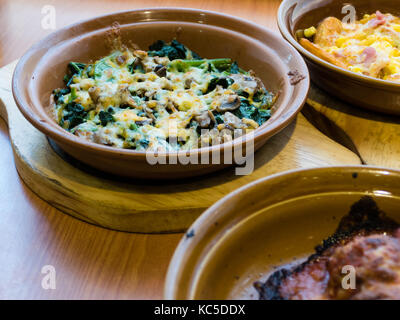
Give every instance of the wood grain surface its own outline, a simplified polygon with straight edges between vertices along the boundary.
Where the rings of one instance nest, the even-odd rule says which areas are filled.
[[[351,164],[360,164],[356,155],[326,137],[301,116],[283,132],[275,136],[256,153],[253,174],[243,176],[235,175],[235,168],[230,168],[198,178],[179,181],[151,182],[126,181],[105,175],[77,162],[60,150],[56,153],[44,135],[33,127],[21,114],[13,101],[10,84],[16,61],[0,69],[0,114],[7,120],[17,169],[21,177],[30,189],[53,206],[78,218],[94,224],[121,231],[148,233],[182,232],[187,229],[204,210],[224,196],[242,186],[265,176],[295,168],[306,168],[346,163]],[[313,146],[319,145],[318,150]]]
[[[308,102],[301,112],[318,128],[325,134],[354,152],[358,155],[364,164],[378,166],[388,167],[394,169],[400,169],[400,117],[393,115],[380,114],[353,106],[344,103],[328,95],[313,85],[309,95]]]
[[[27,299],[47,298],[70,299],[114,299],[162,299],[163,284],[169,261],[182,234],[154,235],[131,234],[106,230],[83,222],[61,213],[39,198],[25,186],[19,177],[15,168],[12,151],[5,123],[0,119],[0,270],[0,299]],[[42,10],[43,5],[53,5],[56,9],[57,28],[97,15],[115,11],[154,6],[177,6],[207,9],[237,15],[276,29],[275,16],[280,0],[212,1],[192,0],[170,1],[125,1],[89,0],[83,1],[71,0],[67,1],[37,0],[0,0],[0,26],[3,31],[0,35],[0,67],[19,58],[31,45],[51,32],[41,28]],[[44,265],[52,265],[56,268],[57,290],[42,290],[41,283],[43,276],[40,271]]]
[[[168,263],[182,234],[155,235],[131,234],[103,229],[80,221],[62,213],[39,198],[25,186],[16,171],[7,126],[0,119],[0,214],[0,299],[36,299],[40,298],[77,299],[155,299],[162,298],[163,284]],[[275,17],[280,0],[226,0],[204,1],[199,0],[163,1],[79,1],[75,0],[63,1],[40,0],[36,1],[0,0],[0,25],[3,31],[0,35],[0,67],[18,59],[33,43],[53,31],[41,29],[42,6],[51,5],[55,6],[57,28],[87,18],[114,11],[156,6],[177,6],[199,8],[232,14],[277,30]],[[307,167],[343,163],[354,164],[360,161],[356,154],[361,143],[353,134],[343,134],[338,128],[345,130],[344,120],[336,121],[332,109],[311,102],[304,113],[322,131],[346,147],[343,147],[324,136],[310,124],[302,114],[298,116],[297,121],[271,140],[271,147],[274,155],[271,160],[282,164],[282,170],[301,166]],[[56,270],[57,290],[42,290],[41,283],[43,276],[41,270],[44,265],[53,265]],[[372,147],[382,148],[381,144],[367,134],[363,140],[362,156],[370,161],[366,154],[374,154]],[[213,195],[207,201],[212,202],[221,195]],[[285,148],[292,148],[289,159]],[[348,126],[353,127],[357,120]]]

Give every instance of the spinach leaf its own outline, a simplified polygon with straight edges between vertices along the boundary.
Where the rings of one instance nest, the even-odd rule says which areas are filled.
[[[270,118],[271,115],[270,110],[266,110],[260,109],[250,104],[248,100],[242,98],[240,107],[236,110],[234,112],[235,115],[240,118],[240,119],[245,118],[251,119],[255,121],[260,125],[261,125]]]
[[[137,61],[134,61],[134,62],[127,66],[129,72],[133,74],[133,72],[134,74],[136,70],[137,71],[141,73],[145,73],[145,71],[142,64],[139,62],[138,64]]]
[[[176,40],[175,39],[171,41],[171,45],[178,53],[180,57],[186,58],[187,53],[186,53],[188,50],[185,46]]]
[[[115,120],[111,113],[110,113],[107,111],[100,111],[99,113],[99,117],[102,126],[106,126],[109,122],[114,122]]]
[[[261,102],[263,98],[264,93],[261,91],[257,91],[253,96],[253,101],[256,102]]]
[[[219,85],[221,86],[225,89],[229,87],[234,81],[230,78],[222,77],[221,78],[215,77],[210,82],[207,89],[206,94],[214,90],[218,84]]]
[[[141,147],[145,149],[147,148],[149,144],[149,140],[144,138],[142,140],[141,138],[138,142],[138,143]]]
[[[70,93],[70,89],[68,88],[64,88],[66,89],[57,89],[53,91],[54,96],[54,100],[57,104],[57,102],[63,103],[64,102],[59,99],[62,97],[62,96],[67,94]]]
[[[224,121],[222,117],[222,114],[217,112],[214,114],[215,121],[216,119],[217,124],[221,124],[225,122]]]
[[[82,70],[84,70],[86,66],[86,64],[82,63],[75,62],[71,62],[68,64],[68,68],[71,74],[71,75],[80,74]]]
[[[237,110],[233,113],[241,119],[242,118],[254,119],[253,117],[255,116],[257,112],[257,108],[249,103],[249,101],[245,99],[241,99],[241,104],[240,106]]]
[[[73,102],[66,104],[64,111],[65,109],[66,113],[63,118],[62,120],[62,124],[63,126],[67,120],[68,122],[68,129],[71,129],[82,123],[86,121],[87,112],[85,111],[83,106],[80,104]]]
[[[237,74],[239,73],[239,69],[238,65],[236,61],[234,61],[231,65],[230,69],[230,73],[233,74]]]
[[[189,59],[187,58],[196,59],[202,59],[199,55],[192,51],[176,40],[175,39],[169,44],[161,40],[157,40],[156,42],[149,46],[148,56],[153,56],[168,57],[171,61],[178,59]],[[191,58],[190,56],[191,53]]]
[[[254,119],[260,126],[265,122],[271,117],[271,112],[272,111],[268,110],[257,109],[258,111],[256,118]]]
[[[70,85],[73,79],[74,75],[80,75],[82,70],[84,70],[86,66],[85,64],[81,63],[74,62],[70,62],[67,67],[68,71],[67,73],[64,77],[64,83],[65,81],[67,88]]]
[[[245,98],[248,98],[249,97],[249,93],[246,92],[246,91],[239,89],[241,90],[237,90],[236,93],[236,94]]]
[[[263,97],[262,99],[262,103],[261,104],[263,108],[267,108],[272,106],[274,102],[274,95],[270,94],[272,93],[267,92]]]
[[[162,48],[168,44],[164,43],[166,42],[162,40],[157,40],[157,41],[153,43],[153,44],[149,46],[149,50],[154,51],[158,51],[162,49]]]

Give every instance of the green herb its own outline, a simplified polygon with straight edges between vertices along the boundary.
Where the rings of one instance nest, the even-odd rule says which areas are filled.
[[[138,125],[137,127],[136,123],[132,122],[129,127],[130,130],[136,131],[138,129]]]
[[[101,78],[105,70],[106,70],[112,67],[111,66],[107,64],[104,60],[101,60],[97,62],[94,67],[94,78],[97,79]]]
[[[231,65],[231,59],[227,58],[221,58],[219,59],[211,59],[191,60],[187,60],[177,59],[173,61],[170,62],[167,67],[168,70],[182,72],[186,72],[187,69],[191,67],[196,67],[205,68],[209,71],[218,71],[217,68],[224,68]]]
[[[70,100],[72,101],[76,99],[77,97],[77,91],[76,87],[72,87],[71,89],[71,93]]]

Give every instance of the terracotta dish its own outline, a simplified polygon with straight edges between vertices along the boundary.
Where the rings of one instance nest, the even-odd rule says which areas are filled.
[[[35,45],[20,59],[14,74],[12,86],[14,97],[19,108],[25,117],[37,128],[53,140],[64,150],[72,156],[86,164],[107,172],[123,176],[157,179],[188,177],[202,174],[220,169],[227,166],[222,160],[220,164],[186,164],[151,165],[147,162],[145,152],[118,149],[85,141],[65,131],[52,119],[49,98],[53,89],[63,87],[63,79],[67,64],[71,61],[87,62],[96,60],[110,53],[110,49],[106,40],[112,25],[117,22],[120,27],[123,42],[132,42],[146,50],[150,44],[159,39],[169,41],[175,38],[206,58],[228,57],[237,61],[242,68],[253,69],[270,90],[279,94],[271,119],[254,132],[254,138],[248,138],[206,148],[192,150],[190,154],[198,157],[211,158],[211,150],[222,155],[228,144],[241,145],[254,140],[254,148],[258,149],[271,137],[290,123],[305,101],[309,86],[308,70],[300,55],[289,44],[272,32],[249,22],[226,15],[199,10],[172,8],[138,10],[111,14],[84,21],[62,29],[50,35]],[[166,152],[167,164],[171,155]]]
[[[400,172],[377,168],[361,166],[352,167],[348,166],[293,171],[268,177],[247,185],[223,198],[207,210],[189,229],[176,250],[170,265],[165,286],[165,299],[258,299],[259,295],[254,288],[254,282],[266,280],[276,267],[296,263],[313,253],[316,246],[335,232],[342,217],[347,215],[352,205],[366,195],[371,196],[388,217],[400,223]]]
[[[303,47],[298,41],[296,34],[297,31],[306,29],[312,26],[316,26],[327,17],[335,17],[341,20],[349,13],[348,9],[344,8],[346,4],[342,1],[334,0],[323,0],[319,1],[307,0],[284,0],[279,8],[278,17],[278,25],[282,34],[305,58],[310,71],[313,82],[318,86],[330,94],[355,105],[375,111],[392,114],[400,114],[400,102],[399,98],[400,90],[400,83],[392,81],[383,80],[352,72],[337,65],[327,62]],[[356,11],[357,19],[361,19],[364,14],[369,14],[374,13],[379,10],[384,13],[390,13],[397,16],[400,14],[400,10],[396,2],[388,0],[356,0],[351,2]]]

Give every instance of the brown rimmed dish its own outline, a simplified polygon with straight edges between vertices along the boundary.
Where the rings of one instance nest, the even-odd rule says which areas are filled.
[[[50,35],[35,45],[20,59],[14,74],[12,86],[14,97],[19,108],[25,117],[37,128],[53,140],[67,153],[86,164],[107,172],[122,176],[155,179],[175,178],[195,176],[220,169],[227,166],[222,160],[219,164],[186,164],[150,165],[146,160],[145,152],[115,148],[88,142],[65,131],[52,119],[49,98],[53,89],[63,86],[63,77],[69,61],[86,62],[97,59],[108,54],[110,50],[106,44],[106,36],[115,21],[119,24],[123,41],[132,41],[140,47],[145,48],[157,39],[168,41],[175,38],[205,57],[229,57],[237,61],[245,69],[253,69],[269,90],[279,93],[271,119],[254,132],[254,138],[233,141],[233,146],[245,144],[252,139],[256,151],[271,137],[290,123],[304,104],[309,86],[308,70],[300,55],[289,44],[272,32],[247,21],[227,15],[195,9],[165,8],[156,8],[115,13],[84,21],[62,29]],[[213,151],[222,155],[229,143],[190,151],[197,157],[210,158]],[[297,73],[305,78],[297,82],[292,75]],[[166,153],[167,163],[171,154]]]
[[[309,0],[284,0],[281,4],[278,13],[278,25],[282,34],[304,57],[308,65],[313,83],[330,94],[339,98],[352,104],[378,112],[400,115],[400,83],[392,81],[382,80],[359,74],[350,71],[336,66],[325,61],[306,50],[297,40],[295,35],[298,30],[316,26],[325,18],[332,16],[341,20],[348,12],[342,13],[342,8],[349,3],[337,0],[323,0],[319,1]],[[365,14],[370,14],[379,10],[385,13],[390,13],[399,17],[400,11],[399,7],[396,2],[388,0],[355,0],[350,3],[355,8],[358,19]]]
[[[252,285],[257,281],[265,281],[277,266],[288,265],[296,263],[313,253],[315,246],[334,233],[341,218],[347,214],[351,206],[365,195],[369,195],[376,201],[379,208],[395,221],[400,222],[400,172],[386,169],[363,166],[345,166],[292,171],[264,178],[245,186],[223,198],[207,210],[189,229],[177,248],[170,264],[165,286],[164,297],[168,299],[258,299],[258,294]]]

